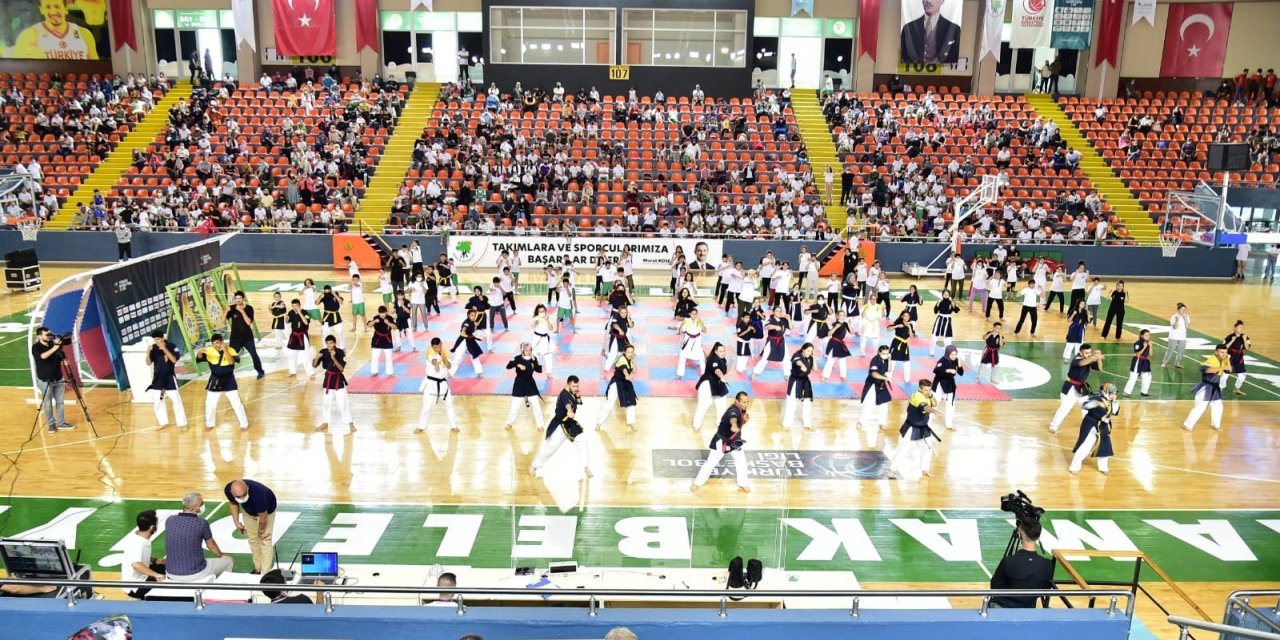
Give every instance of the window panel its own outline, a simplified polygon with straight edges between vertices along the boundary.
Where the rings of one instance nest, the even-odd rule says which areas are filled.
[[[556,36],[557,32],[550,30],[545,30],[546,36],[532,34],[526,29],[523,54],[523,62],[531,64],[581,64],[585,61],[582,43],[575,39],[568,39]]]
[[[561,9],[525,8],[523,12],[523,25],[526,29],[531,28],[542,28],[566,30],[578,30],[582,28],[582,9]]]
[[[687,30],[692,31],[700,30],[715,31],[715,11],[690,11],[668,10],[656,10],[655,15],[655,29]]]
[[[494,29],[506,27],[520,28],[521,24],[521,10],[517,8],[492,8],[490,15],[490,28]]]
[[[721,32],[730,31],[745,32],[747,23],[747,13],[744,11],[716,11],[716,29]]]
[[[404,31],[409,30],[409,21],[407,12],[391,11],[383,11],[379,13],[382,31]]]
[[[671,32],[655,31],[651,56],[652,64],[660,66],[678,66],[707,67],[712,66],[713,53],[713,32]]]
[[[585,34],[585,59],[588,64],[614,64],[616,60],[616,48],[615,44],[616,32],[612,30],[595,29],[597,30],[587,30]]]
[[[408,65],[412,63],[412,34],[404,31],[382,31],[382,52],[384,63],[389,66],[393,64],[398,65]]]
[[[456,31],[456,26],[455,13],[447,11],[423,11],[414,13],[416,20],[416,25],[415,30],[420,32],[429,31]]]
[[[527,8],[495,7],[491,9],[490,40],[490,54],[494,63],[565,64],[613,64],[616,58],[616,11],[611,9],[555,8]],[[459,17],[460,28],[463,22]]]
[[[654,11],[646,9],[626,9],[623,14],[624,18],[624,29],[651,29],[653,26]]]
[[[718,67],[744,67],[746,60],[746,33],[731,34],[717,33],[716,42],[715,60],[714,64]]]
[[[616,12],[613,10],[587,9],[585,12],[585,21],[584,26],[588,29],[604,29],[613,30],[615,25],[616,17]]]
[[[780,32],[780,19],[775,17],[755,17],[753,23],[755,35],[761,37],[777,37]]]
[[[491,62],[500,63],[521,63],[521,39],[519,29],[492,29],[490,33]]]

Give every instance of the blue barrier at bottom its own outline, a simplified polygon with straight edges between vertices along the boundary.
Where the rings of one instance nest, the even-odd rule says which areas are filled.
[[[66,637],[105,615],[126,614],[133,622],[133,637],[139,640],[221,640],[238,637],[271,640],[276,638],[414,640],[426,638],[448,640],[475,633],[485,638],[602,638],[612,627],[625,626],[636,632],[640,639],[693,640],[730,636],[736,640],[771,640],[800,637],[855,637],[864,640],[1022,640],[1031,637],[1041,640],[1125,640],[1130,622],[1121,612],[1110,616],[1105,609],[992,609],[985,618],[975,610],[862,610],[860,617],[852,618],[848,610],[787,610],[731,609],[727,617],[718,617],[716,609],[601,609],[596,617],[589,617],[585,608],[469,608],[464,616],[449,608],[338,605],[331,614],[318,605],[208,605],[200,612],[190,603],[107,601],[82,601],[72,608],[63,600],[0,598],[0,627],[6,640],[43,640]]]

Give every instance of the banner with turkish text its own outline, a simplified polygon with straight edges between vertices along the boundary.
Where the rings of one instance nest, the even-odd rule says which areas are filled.
[[[1161,77],[1193,77],[1197,78],[1222,77],[1232,16],[1233,4],[1228,2],[1195,4],[1171,3],[1169,6],[1161,68]]]
[[[1094,51],[1094,66],[1100,66],[1104,63],[1108,64],[1114,69],[1118,68],[1119,39],[1123,23],[1123,16],[1125,8],[1124,0],[1102,0],[1098,41]]]
[[[860,0],[860,9],[858,27],[858,49],[857,58],[867,54],[873,62],[877,57],[879,19],[881,8],[881,0]]]
[[[1052,31],[1052,17],[1054,13],[1054,0],[1013,0],[1012,33],[1010,43],[1011,48],[1050,48]]]
[[[963,0],[909,0],[901,4],[900,62],[917,65],[940,64],[956,64],[959,59],[961,30],[963,10]]]
[[[1093,22],[1094,6],[1094,0],[1056,0],[1053,15],[1051,46],[1056,49],[1066,49],[1081,50],[1090,48]]]
[[[273,14],[275,47],[279,55],[288,57],[301,56],[331,56],[336,54],[336,25],[335,0],[273,0]]]
[[[494,264],[503,251],[518,251],[524,265],[541,269],[548,265],[562,265],[567,257],[581,270],[590,273],[598,254],[616,257],[625,249],[631,250],[635,270],[665,270],[671,268],[671,257],[676,247],[680,247],[690,262],[690,268],[703,271],[716,269],[723,251],[723,241],[718,239],[682,238],[612,237],[576,237],[451,235],[448,240],[448,253],[460,268],[488,268]]]

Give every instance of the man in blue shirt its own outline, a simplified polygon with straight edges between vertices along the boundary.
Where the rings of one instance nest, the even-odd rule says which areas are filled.
[[[263,574],[272,567],[274,559],[272,531],[277,503],[276,496],[271,489],[256,481],[245,479],[238,479],[227,484],[224,489],[233,522],[238,530],[246,536],[252,555],[256,574]],[[241,514],[242,510],[245,516],[242,521]]]
[[[185,495],[182,501],[183,510],[167,519],[165,528],[166,576],[168,580],[183,582],[196,582],[220,575],[233,568],[233,560],[229,555],[223,554],[213,538],[209,522],[200,516],[204,511],[204,500],[201,494],[192,492]],[[201,545],[208,547],[215,557],[206,560]]]

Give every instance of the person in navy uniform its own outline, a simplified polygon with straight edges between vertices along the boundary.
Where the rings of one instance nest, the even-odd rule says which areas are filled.
[[[1194,400],[1194,405],[1183,425],[1184,430],[1192,430],[1207,408],[1211,409],[1211,427],[1215,430],[1220,430],[1223,407],[1222,392],[1224,377],[1231,369],[1227,344],[1220,344],[1215,347],[1215,352],[1206,358],[1200,366],[1201,381],[1193,387],[1192,393]]]
[[[843,308],[836,310],[834,322],[830,323],[830,334],[826,344],[825,351],[826,359],[821,376],[823,380],[828,379],[832,373],[834,365],[839,362],[840,381],[847,381],[847,360],[851,355],[849,347],[851,340],[851,327]]]
[[[377,376],[379,369],[379,359],[384,360],[386,376],[394,376],[394,372],[392,355],[394,344],[395,321],[389,316],[386,305],[380,305],[375,316],[365,324],[373,330],[370,340],[372,356],[371,361],[371,375]]]
[[[532,462],[528,470],[529,476],[534,476],[566,442],[577,449],[578,459],[588,480],[593,476],[589,466],[589,448],[583,433],[583,428],[576,416],[582,403],[579,377],[570,375],[567,379],[565,385],[558,395],[553,417],[546,429],[545,436],[539,452]]]
[[[634,345],[628,345],[615,361],[612,375],[606,386],[604,394],[606,399],[604,410],[597,421],[597,429],[602,428],[610,416],[615,402],[624,410],[627,425],[632,431],[636,430],[636,409],[638,402],[632,378],[636,366]]]
[[[324,393],[322,408],[323,421],[317,426],[317,430],[325,430],[330,423],[333,405],[336,401],[342,423],[350,425],[352,432],[356,430],[351,414],[347,392],[347,380],[344,373],[347,362],[345,351],[337,346],[337,339],[333,334],[324,338],[325,345],[314,358],[312,365],[323,370],[322,386]]]
[[[916,449],[920,456],[919,470],[923,476],[932,477],[931,469],[932,448],[929,438],[940,439],[930,426],[930,417],[936,410],[936,399],[933,394],[932,383],[926,379],[919,381],[917,389],[910,398],[905,419],[899,430],[902,439],[890,462],[888,477],[894,479],[902,477],[902,472],[899,466],[903,454],[910,448]]]
[[[244,406],[239,396],[235,373],[235,368],[239,355],[225,343],[222,334],[214,333],[210,338],[210,345],[196,352],[196,360],[207,364],[210,371],[210,377],[206,387],[207,392],[205,418],[206,430],[211,430],[216,427],[216,413],[219,402],[224,396],[229,401],[238,420],[241,430],[247,430],[249,426]]]
[[[888,404],[891,398],[889,371],[889,345],[881,345],[869,363],[868,370],[861,394],[861,413],[858,423],[865,432],[869,440],[874,444],[879,430],[884,428],[887,423]]]
[[[751,312],[739,314],[735,326],[736,339],[735,362],[735,369],[740,374],[745,372],[753,353],[752,345],[753,341],[761,337],[758,332]]]
[[[1084,460],[1091,455],[1097,457],[1099,471],[1104,474],[1109,474],[1108,461],[1114,454],[1111,438],[1112,418],[1119,413],[1119,403],[1116,397],[1116,386],[1109,382],[1105,382],[1100,385],[1099,392],[1090,396],[1081,404],[1084,412],[1079,435],[1073,450],[1074,455],[1068,470],[1074,476],[1081,471]]]
[[[325,285],[320,301],[321,308],[322,336],[336,335],[340,346],[343,339],[344,326],[340,311],[343,303],[343,297],[334,291],[331,286]]]
[[[812,407],[814,398],[811,377],[815,363],[814,352],[815,348],[812,343],[805,343],[791,358],[787,394],[783,415],[783,428],[791,428],[795,423],[795,415],[798,408],[801,415],[801,424],[805,430],[812,430]]]
[[[410,319],[412,311],[412,306],[403,290],[398,290],[393,293],[395,297],[393,302],[395,317],[395,325],[400,341],[397,350],[417,352],[416,341],[410,327]]]
[[[726,382],[728,366],[726,356],[726,348],[721,342],[715,342],[706,358],[705,366],[701,376],[696,383],[697,405],[693,418],[692,429],[696,431],[700,429],[703,423],[707,412],[714,403],[718,414],[722,414],[726,408],[729,390]]]
[[[308,379],[313,373],[309,357],[309,339],[308,334],[311,320],[311,316],[303,310],[299,299],[292,299],[291,304],[291,309],[286,316],[289,327],[289,335],[286,343],[289,371],[289,376],[296,376],[300,363]]]
[[[754,378],[763,373],[770,362],[778,362],[780,367],[786,356],[785,351],[785,336],[790,326],[790,320],[785,316],[783,306],[775,305],[772,309],[772,314],[764,324],[764,328],[766,343],[765,349],[760,359],[752,371],[751,377]]]
[[[616,361],[618,356],[631,344],[629,338],[629,329],[633,327],[634,323],[630,316],[629,307],[623,306],[611,312],[609,323],[609,331],[605,347],[601,353],[604,358],[602,369],[606,371],[610,369]]]
[[[950,291],[942,290],[942,299],[934,307],[935,318],[930,345],[930,357],[934,356],[937,344],[941,342],[945,348],[951,346],[953,338],[953,332],[952,315],[960,309],[952,299]]]
[[[1245,352],[1251,348],[1251,340],[1244,332],[1244,320],[1236,320],[1233,332],[1224,338],[1223,342],[1226,346],[1229,360],[1231,367],[1228,373],[1236,375],[1236,382],[1233,390],[1235,395],[1243,396],[1247,395],[1242,389],[1246,376]],[[1225,388],[1228,376],[1224,374],[1222,381],[1223,388]]]
[[[726,453],[733,459],[736,481],[739,492],[750,493],[750,488],[747,482],[748,469],[742,447],[744,446],[743,431],[749,419],[748,410],[752,399],[746,392],[739,392],[735,397],[735,402],[723,414],[715,434],[709,444],[709,453],[690,487],[690,492],[695,492],[708,481],[713,471],[720,465]]]
[[[543,371],[541,363],[533,352],[532,345],[524,341],[519,348],[519,353],[508,362],[506,369],[515,371],[515,379],[512,387],[510,408],[506,420],[505,429],[512,429],[522,406],[530,409],[537,426],[541,427],[545,423],[542,409],[541,396],[535,376]]]
[[[977,375],[980,383],[982,379],[982,371],[985,366],[990,366],[990,372],[987,378],[988,383],[993,383],[996,369],[999,363],[1000,351],[1005,342],[1002,332],[1002,323],[994,322],[991,330],[984,337],[984,349],[981,355]]]
[[[956,377],[964,375],[964,364],[960,361],[957,348],[953,345],[948,345],[942,357],[935,365],[933,370],[934,378],[932,384],[934,396],[941,405],[944,418],[944,427],[949,430],[954,430],[954,415],[957,396],[957,388]]]
[[[1098,369],[1105,356],[1100,352],[1095,353],[1090,344],[1084,344],[1069,365],[1067,377],[1062,384],[1060,392],[1060,405],[1048,428],[1051,433],[1057,433],[1063,421],[1073,408],[1079,405],[1091,392],[1088,382],[1090,372]]]
[[[280,293],[275,292],[269,307],[271,322],[270,326],[274,337],[278,346],[282,347],[287,344],[287,321],[286,316],[288,311],[288,307],[284,301]]]
[[[174,422],[180,428],[187,428],[187,420],[184,406],[178,387],[175,366],[180,358],[177,346],[172,342],[167,340],[164,330],[155,330],[150,334],[153,341],[147,352],[146,363],[153,368],[153,376],[151,384],[147,387],[147,391],[156,391],[154,409],[158,426],[163,427],[168,426],[168,413],[165,406],[165,400],[168,399],[173,408]]]
[[[1141,397],[1148,397],[1152,379],[1151,368],[1152,343],[1149,330],[1142,329],[1133,346],[1134,355],[1131,360],[1129,377],[1124,388],[1124,396],[1130,396],[1137,382],[1141,379]]]
[[[483,367],[479,359],[482,352],[476,333],[478,324],[478,311],[474,309],[467,309],[467,316],[460,325],[459,333],[451,350],[454,360],[450,375],[455,375],[461,364],[461,356],[458,351],[463,347],[470,357],[474,373],[478,377],[483,377]]]

